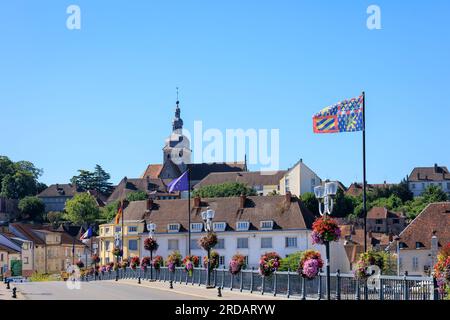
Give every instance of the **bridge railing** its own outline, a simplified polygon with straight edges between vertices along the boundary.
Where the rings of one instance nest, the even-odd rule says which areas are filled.
[[[331,274],[331,298],[335,300],[437,300],[442,298],[438,293],[433,277],[401,276],[390,276],[382,275],[372,281],[368,281],[355,278],[353,274],[341,274],[337,272]],[[301,277],[298,273],[289,271],[275,272],[271,277],[263,277],[256,269],[246,269],[233,276],[228,269],[220,268],[211,271],[210,284],[214,286],[235,291],[243,291],[257,294],[290,297],[300,299],[326,299],[326,273],[320,273],[316,278],[311,280]],[[206,286],[207,282],[207,270],[203,268],[194,268],[191,272],[187,272],[184,267],[177,267],[173,273],[166,267],[150,270],[150,268],[143,269],[139,268],[134,269],[128,268],[95,273],[82,276],[82,281],[90,281],[132,279],[140,281],[150,281],[169,282],[187,285]]]

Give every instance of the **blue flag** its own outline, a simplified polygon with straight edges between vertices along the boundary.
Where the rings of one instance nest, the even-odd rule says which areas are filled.
[[[175,179],[168,184],[169,189],[168,190],[169,192],[178,191],[185,191],[189,190],[188,171],[185,171],[181,176]]]

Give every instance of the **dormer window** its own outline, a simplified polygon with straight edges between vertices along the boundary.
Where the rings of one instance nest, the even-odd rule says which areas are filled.
[[[179,232],[180,226],[180,224],[168,224],[167,228],[169,233]]]
[[[203,228],[203,223],[191,223],[191,232],[202,232]]]
[[[221,232],[225,231],[226,227],[226,223],[224,222],[213,222],[213,231],[220,231],[218,232],[223,231]]]
[[[236,225],[237,231],[245,231],[249,230],[249,225],[251,224],[247,221],[238,221]]]
[[[421,242],[416,242],[415,245],[416,249],[420,249],[425,247],[423,243]]]
[[[404,242],[400,242],[399,244],[399,248],[402,249],[407,248],[407,246]]]
[[[137,226],[129,226],[128,228],[128,232],[131,233],[136,233],[137,231]]]
[[[274,222],[272,220],[268,220],[266,221],[262,221],[260,222],[260,226],[261,230],[272,230],[273,228]]]

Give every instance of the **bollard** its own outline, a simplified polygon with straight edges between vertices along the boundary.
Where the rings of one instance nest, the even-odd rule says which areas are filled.
[[[10,287],[10,282],[8,279],[7,284],[7,288],[9,291]]]
[[[222,297],[221,289],[220,285],[217,289],[218,289],[218,295],[216,296],[221,297]]]
[[[141,277],[139,275],[138,280],[138,284],[141,284]]]
[[[168,288],[173,289],[173,282],[171,279],[169,283],[170,285],[170,287]]]
[[[12,298],[17,298],[16,292],[17,288],[16,290],[15,286],[12,290]]]

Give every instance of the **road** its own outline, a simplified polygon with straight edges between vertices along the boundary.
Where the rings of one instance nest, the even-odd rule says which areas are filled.
[[[94,281],[77,283],[80,285],[79,289],[68,289],[68,282],[39,282],[17,283],[11,286],[17,288],[19,299],[38,300],[203,300],[207,299],[218,300],[262,300],[285,299],[282,297],[274,297],[270,295],[265,295],[253,294],[236,291],[222,290],[222,297],[218,297],[217,289],[207,289],[204,287],[174,283],[174,288],[170,290],[168,282],[152,282],[144,281],[140,285],[134,280],[120,280],[119,282],[111,281]]]
[[[17,284],[16,286],[20,294],[24,299],[33,300],[124,300],[198,300],[203,299],[196,295],[184,294],[173,292],[166,290],[149,288],[145,286],[138,286],[133,284],[108,282],[107,281],[97,282],[81,283],[80,289],[69,289],[65,282],[60,281],[58,282],[34,282]]]

